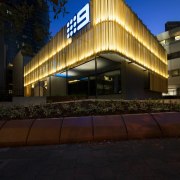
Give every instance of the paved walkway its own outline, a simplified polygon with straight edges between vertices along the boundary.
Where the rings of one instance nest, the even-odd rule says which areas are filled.
[[[155,113],[147,114],[149,113],[139,114],[111,115],[99,116],[73,117],[45,119],[14,120],[4,121],[0,121],[0,147],[22,146],[31,145],[43,145],[75,143],[86,142],[94,142],[108,140],[125,140],[136,139],[159,138],[167,138],[180,137],[180,112],[169,112],[165,113]]]
[[[52,146],[8,148],[0,149],[0,180],[44,180],[88,180],[94,179],[101,180],[115,180],[138,179],[148,180],[160,179],[164,180],[169,179],[176,180],[180,180],[180,139],[148,139],[150,140],[111,142],[84,144],[76,144]]]

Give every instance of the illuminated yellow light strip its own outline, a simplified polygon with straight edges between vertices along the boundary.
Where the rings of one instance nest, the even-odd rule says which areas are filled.
[[[40,76],[40,77],[33,80],[26,84],[24,85],[26,86],[31,84],[35,82],[48,76],[48,74],[43,75],[45,76]],[[162,74],[159,70],[155,69],[155,72],[162,75],[163,77],[167,78],[168,75]],[[70,64],[70,61],[67,65],[67,66],[71,66],[77,63],[75,62],[71,62]],[[51,71],[49,74],[55,73],[61,70],[62,68],[61,69],[57,69],[57,71]],[[144,66],[148,69],[151,70],[149,66],[145,64]],[[93,50],[91,54],[89,54],[89,57],[93,55]],[[78,61],[78,62],[83,60],[84,58],[83,57],[79,60]],[[103,51],[103,48],[104,48],[105,51],[107,49],[105,47],[102,48]],[[87,58],[88,58],[85,54],[83,55]],[[114,49],[110,49],[108,50],[112,50]]]
[[[71,38],[67,40],[69,41],[65,44],[59,47],[55,53],[55,51],[48,57],[47,57],[42,60],[39,60],[42,62],[40,63],[30,70],[25,73],[24,76],[24,77],[31,73],[31,72],[35,70],[44,63],[46,62],[56,54],[58,53],[70,44],[71,44],[72,40]]]
[[[31,84],[36,82],[42,79],[47,77],[49,75],[55,73],[53,74],[57,73],[63,69],[66,68],[65,66],[60,68],[59,69],[58,67],[56,71],[52,71],[51,73],[47,73],[41,77],[37,78],[39,79],[34,79],[33,81],[33,79],[28,83],[24,83],[24,86],[32,85]],[[67,62],[67,67],[74,66],[73,65],[77,63],[75,62],[69,62],[68,64]],[[84,57],[87,58],[91,57],[94,53],[95,52],[91,52],[91,54],[89,51],[88,56]],[[84,60],[84,58],[81,58],[81,59],[77,61],[80,62]]]
[[[138,18],[127,6],[122,0],[111,0],[106,1],[102,0],[93,0],[94,6],[94,13],[96,14],[94,17],[94,24],[95,24],[101,21],[102,18],[103,22],[105,20],[113,20],[119,22],[126,30],[131,33],[136,34],[137,38],[138,39],[145,45],[149,47],[150,51],[151,50],[151,46],[150,48],[149,45],[146,40],[149,38],[154,42],[158,44],[155,45],[159,44],[159,42],[155,40],[154,36],[152,35]],[[142,38],[142,34],[140,34],[138,33],[140,29],[141,29],[143,33],[143,29],[145,33],[144,35],[147,36],[147,39],[143,40]],[[160,58],[162,60],[161,56],[164,57],[165,55],[166,54],[161,54],[162,52],[161,50],[160,54],[162,55],[158,55],[159,53],[154,51],[158,50],[157,49],[156,47],[153,52],[155,52]],[[137,27],[138,23],[140,25],[138,29]],[[99,13],[100,11],[100,6],[103,11],[101,9],[101,13]],[[150,38],[152,37],[153,39]],[[136,26],[135,24],[136,22]]]
[[[167,65],[168,63],[164,61],[164,59],[157,54],[159,53],[157,53],[151,48],[150,47],[146,42],[141,39],[136,36],[138,35],[136,35],[130,30],[128,26],[126,26],[123,28],[125,28],[128,33],[129,33],[137,40],[143,45],[152,53],[157,57],[163,62]],[[106,18],[98,19],[96,23],[94,24],[97,25],[100,23],[110,21],[108,22],[112,21],[117,23],[123,27],[123,24],[122,21],[121,21],[115,17],[111,19],[110,18]]]
[[[68,82],[71,84],[74,83],[81,81],[79,80],[73,80]]]

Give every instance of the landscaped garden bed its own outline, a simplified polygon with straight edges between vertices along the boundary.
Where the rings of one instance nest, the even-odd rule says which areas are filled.
[[[164,103],[164,101],[156,100],[147,100],[141,101],[137,100],[131,101],[123,101],[125,100],[117,101],[90,100],[88,101],[78,101],[59,103],[54,103],[42,105],[37,105],[33,106],[33,105],[25,107],[25,106],[0,107],[0,120],[24,119],[50,118],[67,117],[81,116],[98,115],[105,115],[122,114],[141,113],[164,112],[180,112],[180,104],[172,103]]]

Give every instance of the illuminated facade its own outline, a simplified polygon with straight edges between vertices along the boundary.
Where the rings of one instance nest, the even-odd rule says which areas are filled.
[[[89,21],[84,28],[80,25],[89,19],[83,14],[87,14],[87,10],[80,11],[85,19],[77,20],[79,12],[74,18],[75,22],[70,21],[70,24],[81,28],[77,29],[72,27],[68,24],[63,28],[60,31],[24,68],[25,96],[40,95],[40,96],[76,94],[81,89],[88,89],[78,94],[84,94],[92,96],[114,94],[118,94],[125,98],[144,98],[159,95],[163,92],[167,92],[167,80],[168,76],[167,67],[167,55],[164,49],[155,38],[126,4],[123,0],[91,0],[89,4],[89,12],[90,16]],[[73,30],[72,34],[68,32]]]
[[[180,97],[180,21],[178,22],[174,21],[176,22],[167,22],[165,25],[165,29],[166,31],[158,35],[157,38],[166,50],[168,55],[168,71],[169,75],[168,82],[168,93],[162,94],[165,96],[172,98],[177,97],[175,98]]]

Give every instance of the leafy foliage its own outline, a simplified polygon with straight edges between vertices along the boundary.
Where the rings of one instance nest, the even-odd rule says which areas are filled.
[[[58,0],[60,1],[56,0],[51,0],[54,14],[54,19],[57,19],[59,14],[62,13],[63,15],[63,16],[68,13],[66,9],[66,5],[68,1],[69,0]]]
[[[22,3],[17,4],[13,3],[13,1],[8,1],[0,2],[0,20],[1,24],[5,22],[5,23],[8,22],[11,24],[11,29],[10,27],[11,32],[17,31],[15,32],[21,32],[23,28],[24,27],[26,22],[31,18],[34,10],[34,6],[33,5],[29,5],[26,0],[20,2]]]
[[[35,6],[38,7],[39,11],[52,11],[54,14],[54,18],[57,19],[60,13],[61,15],[61,12],[64,16],[67,12],[66,9],[66,5],[68,1],[69,0],[35,0],[35,2],[30,4],[29,5],[28,0],[21,0],[20,3],[14,3],[13,0],[0,0],[0,32],[3,28],[5,22],[6,24],[8,21],[11,26],[10,28],[6,29],[6,33],[12,33],[16,32],[16,34],[22,32],[25,26],[29,20],[34,17],[33,16],[35,11]],[[37,41],[41,41],[45,35],[47,35],[46,29],[45,29],[37,24],[34,24],[35,34],[34,32],[34,37]]]
[[[78,116],[99,115],[118,114],[135,113],[140,113],[163,112],[168,112],[175,111],[180,112],[180,104],[172,103],[173,102],[165,103],[164,101],[154,100],[149,100],[141,101],[137,100],[131,101],[125,101],[121,100],[123,101],[77,101],[66,103],[53,103],[33,106],[33,105],[27,107],[21,106],[4,107],[0,107],[0,120],[21,119],[47,118],[54,118],[72,116]]]

